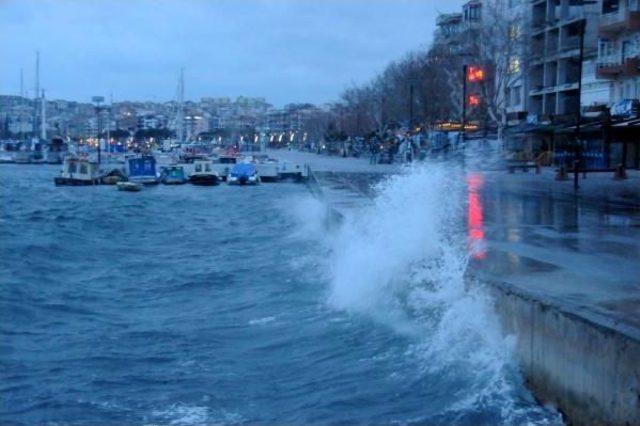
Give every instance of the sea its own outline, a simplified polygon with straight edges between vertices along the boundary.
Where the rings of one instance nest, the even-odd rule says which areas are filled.
[[[375,200],[355,214],[336,220],[303,184],[279,183],[248,187],[154,186],[137,193],[119,192],[112,186],[54,187],[58,166],[0,164],[0,425],[439,425],[561,425],[560,413],[538,403],[526,388],[513,354],[514,337],[503,334],[482,286],[473,283],[466,272],[473,251],[468,244],[466,193],[449,172],[434,166],[384,180],[375,187]]]

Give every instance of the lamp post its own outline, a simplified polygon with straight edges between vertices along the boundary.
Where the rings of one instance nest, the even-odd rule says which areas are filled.
[[[575,149],[574,172],[574,190],[579,190],[579,166],[582,162],[581,117],[582,83],[583,72],[584,52],[584,46],[586,27],[587,22],[585,17],[578,22],[579,28],[580,43],[579,52],[578,92],[578,97],[577,114],[575,138]],[[579,5],[584,6],[593,5],[598,3],[598,1],[592,0],[583,0],[578,2]],[[586,164],[585,166],[584,174],[586,178]]]

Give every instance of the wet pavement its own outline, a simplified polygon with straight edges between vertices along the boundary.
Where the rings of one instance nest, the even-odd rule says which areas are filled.
[[[478,224],[482,232],[469,234],[484,239],[485,248],[476,254],[473,266],[480,277],[509,285],[523,293],[531,295],[598,324],[613,328],[640,339],[640,211],[633,206],[613,203],[603,198],[599,204],[594,198],[583,199],[569,192],[556,191],[552,194],[532,189],[528,181],[519,184],[509,175],[495,174],[491,176],[476,175],[476,187],[470,184],[469,211],[481,211],[482,222]]]
[[[596,324],[615,329],[640,341],[640,202],[640,174],[632,172],[628,180],[620,182],[607,175],[593,175],[582,181],[578,194],[573,189],[573,182],[556,182],[553,170],[545,170],[542,174],[528,173],[486,172],[468,175],[469,237],[478,249],[472,262],[472,272],[481,279],[507,286],[515,291],[553,305]],[[310,164],[326,201],[340,213],[347,214],[370,203],[370,184],[400,170],[400,166],[372,166],[365,160],[344,159],[287,151],[277,157]]]

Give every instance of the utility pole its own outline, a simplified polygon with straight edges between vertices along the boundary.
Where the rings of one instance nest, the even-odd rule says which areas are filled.
[[[463,143],[465,141],[466,131],[466,124],[467,94],[467,81],[468,65],[464,64],[463,67],[463,73],[462,80],[463,78],[462,95],[462,108],[461,131],[461,139]]]
[[[574,190],[579,190],[579,170],[582,159],[581,144],[582,146],[581,135],[581,102],[583,69],[584,51],[584,46],[586,19],[582,19],[579,24],[580,28],[579,70],[578,75],[578,101],[575,138],[576,144],[575,148],[574,171]]]

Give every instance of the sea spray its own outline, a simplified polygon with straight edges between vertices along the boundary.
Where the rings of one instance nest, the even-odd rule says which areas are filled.
[[[376,185],[374,202],[344,219],[341,227],[326,238],[331,252],[328,264],[330,281],[329,304],[339,310],[370,317],[412,340],[408,356],[421,358],[422,370],[417,375],[448,377],[447,381],[459,384],[453,403],[442,411],[461,419],[488,403],[503,406],[502,421],[521,422],[525,413],[519,413],[517,395],[522,384],[512,357],[514,339],[503,335],[491,307],[491,302],[479,283],[470,282],[466,274],[469,257],[477,254],[477,245],[468,235],[469,192],[478,190],[478,178],[469,179],[463,168],[441,163],[428,163],[410,168]]]

